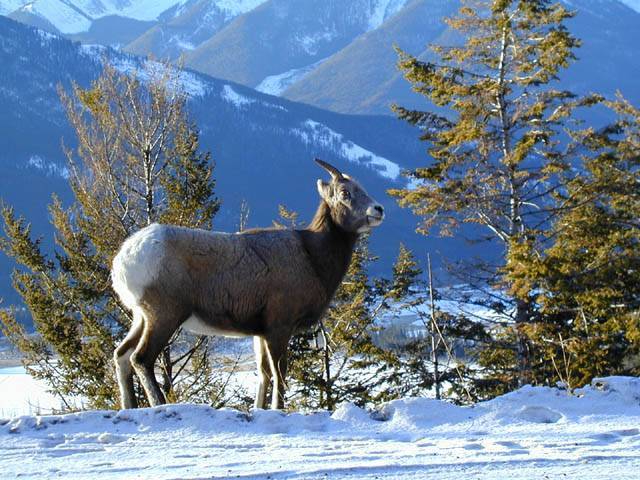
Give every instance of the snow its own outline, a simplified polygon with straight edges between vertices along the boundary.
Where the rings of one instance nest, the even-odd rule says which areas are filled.
[[[227,14],[227,18],[231,18],[245,13],[254,9],[266,1],[267,0],[214,0],[214,4],[221,10],[225,11]]]
[[[640,0],[618,0],[622,3],[639,13],[640,13]]]
[[[247,97],[236,92],[229,84],[223,86],[221,94],[222,98],[229,103],[233,104],[236,108],[241,109],[246,107],[251,104],[255,103],[255,100]]]
[[[372,13],[369,19],[368,28],[369,31],[378,28],[383,22],[397,13],[404,7],[408,0],[378,0]]]
[[[22,10],[45,19],[61,32],[65,34],[72,34],[87,31],[91,25],[91,19],[71,6],[60,0],[47,0],[45,1],[35,1],[24,6]]]
[[[291,85],[304,77],[308,73],[312,71],[327,59],[328,57],[310,65],[300,68],[290,70],[280,74],[269,76],[262,80],[259,85],[255,87],[256,90],[271,95],[279,95]]]
[[[170,38],[169,43],[174,43],[178,47],[183,50],[190,51],[195,49],[196,45],[188,41],[183,39],[181,35],[175,35]]]
[[[46,175],[50,177],[59,177],[64,179],[68,179],[70,174],[68,168],[51,161],[47,161],[47,160],[38,155],[32,155],[27,162],[27,165],[41,171]]]
[[[100,0],[100,4],[106,6],[102,12],[96,12],[94,18],[98,18],[109,15],[118,15],[142,21],[151,21],[156,19],[164,12],[170,8],[179,5],[184,4],[186,0],[127,0]],[[84,4],[88,3],[93,4],[96,0],[74,0],[79,4]]]
[[[0,0],[0,14],[7,14],[22,8],[25,11],[44,18],[52,24],[61,32],[65,34],[73,34],[89,30],[93,20],[107,16],[116,15],[142,21],[153,21],[170,8],[183,6],[188,0],[37,0],[33,1],[17,0]],[[229,19],[253,9],[266,0],[214,0],[211,5],[222,10]]]
[[[202,97],[208,92],[208,86],[198,75],[188,71],[174,69],[170,66],[171,71],[167,72],[167,65],[163,63],[150,60],[144,60],[131,56],[123,55],[119,57],[114,57],[110,59],[115,68],[119,71],[126,74],[135,75],[142,81],[148,81],[153,78],[161,79],[165,77],[170,81],[169,88],[173,87],[183,92],[190,97]],[[99,53],[99,49],[95,51],[91,48],[84,50],[87,55],[95,55]]]
[[[26,415],[35,415],[57,411],[61,411],[64,406],[62,401],[57,397],[48,392],[48,388],[45,382],[35,379],[26,373],[23,367],[0,368],[0,412],[0,416],[5,418]]]
[[[185,404],[135,410],[82,412],[65,415],[23,416],[0,420],[0,456],[3,460],[1,478],[152,478],[156,479],[191,478],[311,479],[326,478],[375,479],[413,479],[436,478],[443,480],[466,478],[503,479],[563,478],[600,479],[636,479],[640,466],[640,378],[610,377],[596,380],[572,396],[559,389],[528,386],[493,400],[466,408],[427,398],[408,398],[389,402],[372,412],[344,403],[333,412],[290,413],[256,410],[246,413],[230,409],[216,410],[206,406]]]
[[[388,179],[395,180],[400,176],[400,169],[399,165],[385,158],[379,156],[367,150],[351,141],[345,139],[343,135],[331,129],[325,125],[308,118],[299,129],[294,129],[293,133],[302,139],[305,143],[320,146],[331,150],[351,162],[363,164],[372,168],[381,176]]]
[[[143,21],[151,21],[157,19],[160,14],[172,7],[183,4],[187,0],[74,0],[63,2],[56,0],[37,0],[32,3],[33,7],[39,11],[51,14],[53,6],[60,8],[59,4],[66,4],[68,9],[75,11],[87,18],[91,20],[112,15],[117,15]],[[52,16],[44,15],[51,21]]]
[[[317,32],[312,35],[295,36],[295,44],[300,46],[304,52],[312,56],[317,54],[320,45],[330,42],[337,36],[337,32],[333,29],[321,32]]]
[[[87,56],[91,57],[95,60],[101,60],[103,56],[108,49],[106,46],[97,44],[80,44],[79,47],[80,51]]]
[[[28,3],[28,0],[0,0],[0,15],[6,15],[18,9]]]

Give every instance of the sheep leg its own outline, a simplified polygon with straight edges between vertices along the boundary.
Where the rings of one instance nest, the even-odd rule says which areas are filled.
[[[116,370],[116,375],[120,392],[121,408],[126,409],[137,408],[137,400],[135,396],[133,377],[133,371],[131,363],[131,357],[143,331],[143,320],[140,312],[134,312],[134,318],[132,326],[125,338],[114,351],[114,359]]]
[[[286,340],[280,339],[267,340],[267,344],[269,355],[269,359],[271,370],[273,377],[273,384],[271,409],[284,409],[284,399],[286,391],[286,377],[288,364],[287,357],[288,337]]]
[[[145,392],[150,405],[155,406],[166,403],[165,397],[156,380],[154,369],[155,361],[162,350],[167,344],[173,334],[179,325],[170,320],[165,314],[161,319],[159,316],[147,315],[145,316],[143,333],[140,340],[131,357],[131,362],[140,380]]]
[[[256,359],[259,382],[257,388],[254,407],[262,409],[265,408],[266,402],[272,375],[271,372],[268,350],[265,340],[260,337],[256,336],[254,338],[254,351]]]

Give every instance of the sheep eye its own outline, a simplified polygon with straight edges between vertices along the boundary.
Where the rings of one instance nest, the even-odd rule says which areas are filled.
[[[351,197],[351,195],[349,191],[343,190],[341,193],[341,198],[344,200],[349,200]]]

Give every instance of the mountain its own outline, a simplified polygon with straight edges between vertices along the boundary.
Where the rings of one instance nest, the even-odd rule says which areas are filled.
[[[376,29],[357,38],[350,44],[284,90],[281,95],[287,98],[337,111],[359,113],[374,111],[385,114],[390,114],[389,104],[396,102],[406,105],[408,97],[415,101],[415,96],[407,83],[403,84],[399,90],[395,86],[394,82],[398,75],[396,67],[397,56],[393,48],[394,44],[409,52],[422,52],[427,44],[435,43],[449,32],[443,18],[454,13],[460,3],[456,0],[413,0],[403,10]]]
[[[324,158],[358,178],[373,196],[385,206],[388,218],[372,236],[372,250],[383,258],[380,266],[386,269],[396,253],[399,241],[421,250],[441,251],[452,258],[466,255],[460,244],[449,240],[425,240],[413,233],[415,218],[385,194],[386,189],[403,184],[400,169],[415,166],[424,160],[423,147],[417,139],[416,130],[389,116],[353,116],[334,113],[260,93],[243,86],[186,70],[181,77],[184,88],[190,93],[189,112],[201,130],[202,148],[213,152],[217,192],[224,204],[215,221],[215,229],[232,231],[237,228],[241,201],[247,200],[251,208],[249,226],[269,225],[276,218],[279,203],[300,212],[302,219],[309,219],[318,203],[315,180],[325,174],[311,161],[315,157]],[[3,66],[0,86],[0,197],[32,222],[34,233],[51,240],[47,206],[54,191],[67,203],[70,199],[61,139],[67,147],[74,147],[74,135],[67,122],[56,92],[56,85],[68,89],[73,80],[86,87],[100,72],[104,55],[120,70],[140,70],[146,61],[106,47],[84,46],[0,16],[0,62]],[[9,286],[10,262],[0,254],[0,295],[8,303],[17,300]]]
[[[117,46],[130,53],[182,61],[188,68],[255,88],[260,91],[342,113],[390,115],[389,104],[396,103],[411,107],[424,107],[424,100],[416,95],[396,69],[394,44],[424,60],[433,59],[429,44],[454,42],[455,37],[443,20],[457,11],[461,0],[257,0],[33,0],[0,0],[0,14],[83,42]],[[637,47],[640,43],[640,0],[563,0],[578,15],[567,23],[584,45],[578,52],[579,60],[563,75],[561,86],[580,93],[595,91],[611,94],[618,88],[633,102],[640,100],[640,88],[636,82],[640,69]]]
[[[299,0],[295,2],[288,0],[269,0],[247,14],[240,16],[206,42],[186,55],[186,65],[196,70],[251,86],[257,86],[269,81],[269,77],[278,76],[290,71],[304,69],[320,62],[351,43],[360,34],[376,28],[403,7],[407,0],[352,0],[348,2],[341,0]]]
[[[131,50],[136,53],[153,54],[161,58],[176,58],[185,50],[189,50],[196,40],[204,41],[232,19],[254,8],[265,0],[37,0],[33,1],[19,0],[0,0],[0,13],[21,22],[88,43],[123,46],[132,43]]]
[[[460,3],[456,0],[415,0],[404,8],[398,15],[384,23],[381,27],[360,37],[282,92],[283,97],[339,112],[390,114],[390,103],[419,108],[425,106],[425,99],[412,92],[409,85],[396,68],[397,56],[391,47],[395,44],[423,60],[434,59],[428,44],[451,43],[453,35],[441,19],[455,12]],[[575,0],[565,2],[578,14],[566,24],[583,43],[577,53],[578,59],[561,77],[561,86],[582,94],[593,91],[613,95],[618,88],[633,102],[640,103],[640,59],[637,48],[640,43],[640,13],[617,0]]]
[[[212,37],[236,17],[254,9],[266,0],[189,0],[172,10],[167,11],[160,17],[158,23],[128,44],[124,49],[129,52],[140,55],[146,55],[151,54],[157,58],[167,58],[175,60],[195,49]]]
[[[17,16],[25,20],[31,18],[32,22],[48,26],[58,32],[65,34],[75,34],[88,31],[91,27],[93,22],[104,17],[117,16],[141,22],[148,22],[156,20],[163,12],[182,3],[176,0],[37,0],[31,1],[9,0],[1,0],[0,5],[0,12],[10,16]]]

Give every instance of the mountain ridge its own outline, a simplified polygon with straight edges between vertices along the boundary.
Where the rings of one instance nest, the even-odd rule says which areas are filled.
[[[419,58],[427,60],[433,58],[427,46],[432,43],[446,43],[452,35],[443,22],[443,17],[450,15],[459,7],[460,0],[307,0],[162,0],[145,12],[143,7],[151,1],[111,0],[0,0],[0,11],[17,19],[55,32],[64,15],[51,6],[64,4],[69,13],[67,31],[74,31],[74,22],[92,21],[88,30],[66,35],[83,42],[115,45],[131,53],[180,62],[188,67],[216,77],[230,80],[296,101],[343,113],[391,115],[389,104],[396,103],[413,108],[424,106],[424,100],[415,94],[396,69],[397,59],[392,47],[396,44]],[[634,81],[640,74],[640,62],[636,45],[640,44],[640,0],[563,0],[578,16],[566,23],[585,43],[578,53],[580,58],[562,78],[563,87],[582,93],[593,90],[612,95],[618,86],[631,101],[640,101],[640,89]],[[85,20],[74,20],[78,14]]]

